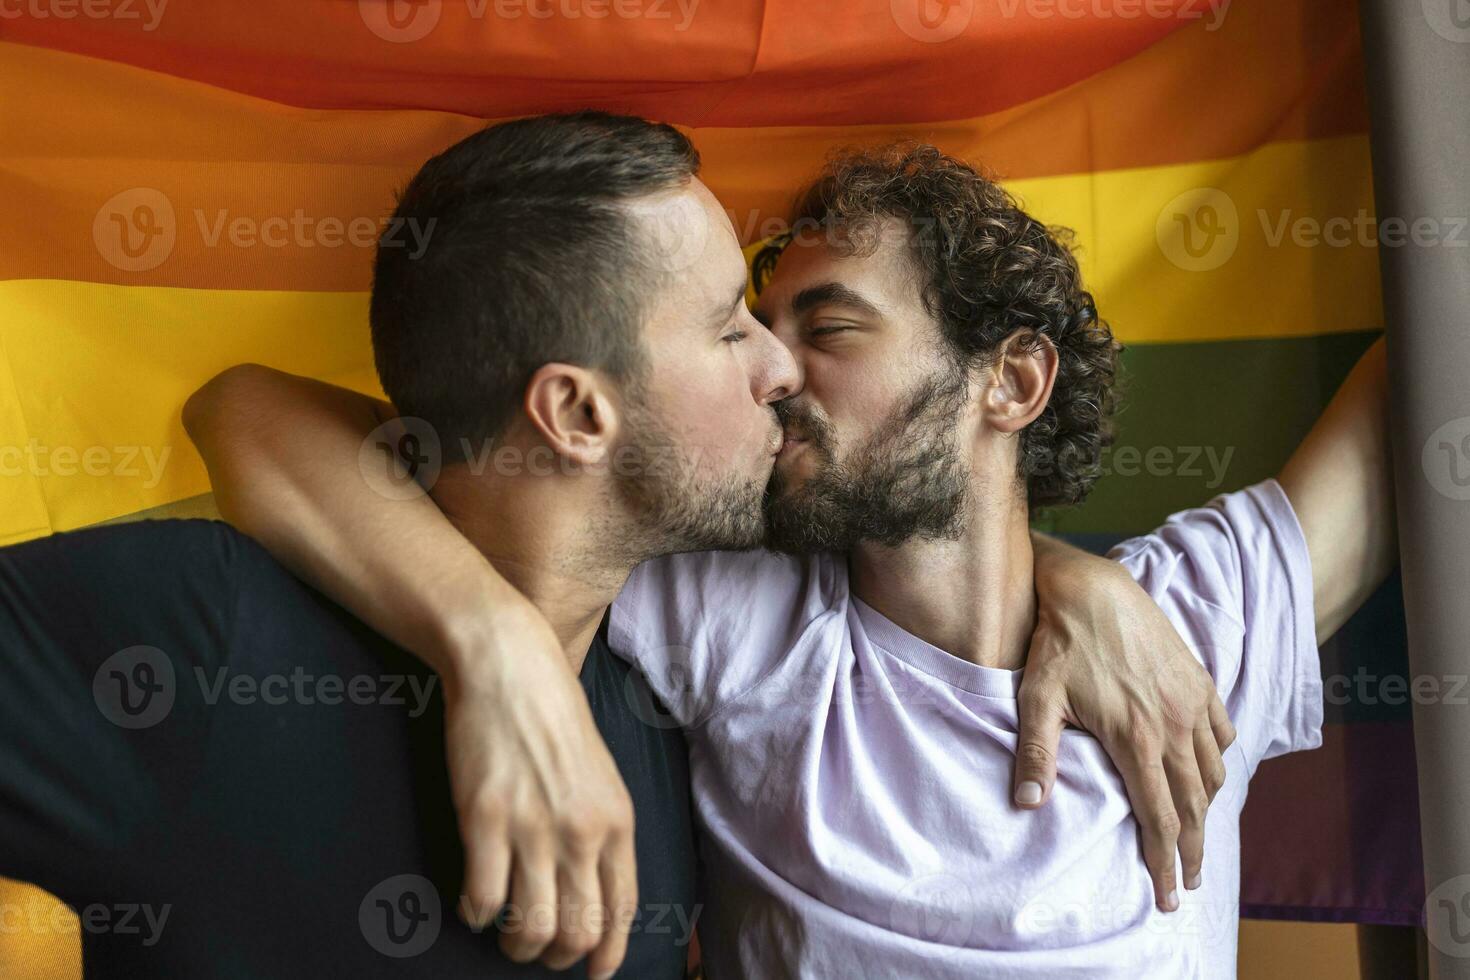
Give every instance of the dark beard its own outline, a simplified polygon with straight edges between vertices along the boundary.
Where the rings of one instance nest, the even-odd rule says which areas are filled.
[[[681,451],[653,413],[636,404],[628,413],[634,464],[614,469],[618,491],[638,517],[636,539],[619,543],[633,560],[674,553],[710,550],[743,550],[757,547],[764,543],[765,528],[762,510],[763,481],[733,478],[700,478],[693,462]]]
[[[970,481],[954,439],[954,422],[968,394],[965,375],[957,372],[922,384],[865,444],[840,462],[834,457],[830,425],[799,406],[778,405],[778,414],[809,440],[808,450],[821,460],[816,472],[799,488],[791,488],[776,469],[764,499],[768,548],[785,552],[846,551],[865,541],[894,547],[911,538],[956,539],[964,532],[964,509]]]

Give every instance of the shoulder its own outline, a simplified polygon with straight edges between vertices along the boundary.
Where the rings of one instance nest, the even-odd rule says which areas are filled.
[[[1174,514],[1155,532],[1123,542],[1111,552],[1153,597],[1210,672],[1240,733],[1246,755],[1253,761],[1320,744],[1322,705],[1320,662],[1316,642],[1312,574],[1304,535],[1283,489],[1272,479],[1237,492],[1221,495],[1205,506]]]
[[[195,593],[226,586],[251,549],[260,547],[224,522],[191,519],[138,521],[69,531],[0,549],[0,583],[13,590],[25,581],[35,590],[66,591],[79,599],[117,593],[137,596],[152,591],[179,594]]]
[[[1305,539],[1288,498],[1275,480],[1268,480],[1236,492],[1217,496],[1206,505],[1172,514],[1156,531],[1124,541],[1110,551],[1109,556],[1120,562],[1156,600],[1170,599],[1197,606],[1202,603],[1243,629],[1248,625],[1248,609],[1272,598],[1307,604],[1310,613],[1311,575]],[[1279,594],[1268,591],[1274,586],[1286,589]]]
[[[158,615],[160,608],[193,609],[222,629],[234,618],[240,597],[252,591],[280,604],[293,594],[311,598],[315,593],[275,560],[261,544],[223,521],[200,519],[167,519],[118,523],[69,531],[0,549],[0,593],[16,610],[25,609],[31,616],[43,614],[46,606],[61,603],[87,621],[122,623],[142,621]]]

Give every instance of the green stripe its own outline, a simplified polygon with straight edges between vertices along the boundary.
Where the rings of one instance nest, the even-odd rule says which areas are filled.
[[[1134,344],[1124,352],[1124,395],[1116,443],[1104,457],[1104,474],[1082,506],[1053,511],[1035,523],[1041,529],[1073,533],[1140,533],[1153,529],[1170,514],[1274,475],[1303,437],[1358,358],[1379,335],[1378,330],[1307,337],[1172,344]]]

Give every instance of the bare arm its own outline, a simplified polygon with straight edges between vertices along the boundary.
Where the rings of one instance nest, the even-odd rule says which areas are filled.
[[[183,424],[207,464],[220,514],[259,542],[292,571],[351,610],[371,626],[451,678],[457,671],[456,659],[474,645],[469,631],[493,628],[487,617],[466,615],[467,611],[494,607],[499,615],[541,619],[536,611],[450,523],[426,494],[395,500],[375,491],[359,471],[359,451],[371,432],[398,416],[391,404],[346,389],[248,363],[224,371],[194,393],[183,408]]]
[[[1306,539],[1312,568],[1318,644],[1332,636],[1383,581],[1398,562],[1397,537],[1387,419],[1387,376],[1384,340],[1380,339],[1359,361],[1310,432],[1285,465],[1277,479],[1290,500]]]
[[[359,451],[377,428],[397,416],[392,405],[336,387],[256,365],[241,365],[221,373],[189,398],[183,423],[207,464],[221,514],[260,542],[294,572],[437,670],[444,684],[449,769],[467,862],[461,916],[478,929],[488,924],[506,901],[520,909],[521,928],[501,936],[501,946],[512,959],[563,969],[590,953],[589,974],[609,976],[623,959],[636,893],[632,804],[557,637],[535,606],[514,590],[424,494],[398,500],[377,491],[359,469]],[[532,913],[560,902],[585,908],[600,903],[618,912],[601,920]]]

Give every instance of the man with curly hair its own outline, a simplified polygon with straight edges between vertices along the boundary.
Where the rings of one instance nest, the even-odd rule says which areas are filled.
[[[769,549],[683,553],[641,562],[611,605],[607,642],[638,668],[690,743],[690,775],[708,875],[700,933],[710,977],[1233,977],[1239,882],[1238,821],[1248,779],[1262,758],[1318,745],[1322,706],[1317,647],[1392,567],[1393,543],[1379,354],[1367,358],[1278,479],[1223,496],[1114,551],[1119,570],[1151,593],[1217,686],[1239,735],[1221,767],[1180,777],[1169,755],[1142,779],[1172,786],[1183,866],[1175,868],[1174,841],[1134,817],[1128,786],[1102,748],[1148,718],[1148,696],[1125,687],[1100,725],[1062,705],[1030,705],[1048,719],[1051,741],[1022,738],[1027,647],[1047,611],[1037,604],[1032,511],[1084,499],[1111,434],[1118,347],[1096,311],[1065,241],[968,164],[920,144],[843,154],[799,197],[790,235],[767,253],[755,317],[791,352],[797,370],[777,408],[785,435],[765,501]],[[260,376],[208,414],[243,421],[193,426],[233,517],[270,547],[328,557],[298,563],[349,607],[403,627],[457,616],[443,596],[503,595],[504,580],[476,551],[509,534],[459,513],[460,541],[431,505],[394,520],[362,486],[316,464],[352,458],[370,428],[358,414]],[[289,460],[244,420],[264,405],[285,406],[303,447]],[[1056,792],[1025,763],[1011,788],[1016,755],[1059,744]],[[314,520],[293,525],[280,502],[315,497]],[[718,425],[695,413],[646,421],[652,429]],[[369,516],[394,523],[395,545],[365,539]],[[600,407],[576,411],[578,440],[594,438]],[[493,656],[514,659],[519,651],[491,643]],[[1182,735],[1212,741],[1209,726]]]
[[[754,313],[798,358],[802,390],[778,404],[786,439],[765,503],[771,552],[685,554],[639,568],[613,608],[611,639],[635,660],[688,734],[708,865],[717,881],[702,932],[713,976],[1100,977],[1234,977],[1239,891],[1239,817],[1248,778],[1262,759],[1319,745],[1322,704],[1317,647],[1390,570],[1392,547],[1343,546],[1351,537],[1382,542],[1391,521],[1379,351],[1368,358],[1283,475],[1174,517],[1157,532],[1120,544],[1112,555],[1155,597],[1217,683],[1240,737],[1200,798],[1214,797],[1203,841],[1208,872],[1186,859],[1178,892],[1157,897],[1134,851],[1136,827],[1122,783],[1092,737],[1068,731],[1060,744],[1061,787],[1043,813],[1023,813],[997,792],[994,779],[1018,749],[1017,698],[1035,606],[1029,519],[1039,508],[1080,503],[1097,478],[1112,429],[1119,347],[1097,313],[1062,231],[1047,228],[973,167],[923,144],[841,154],[798,199],[791,232],[761,256]]]

